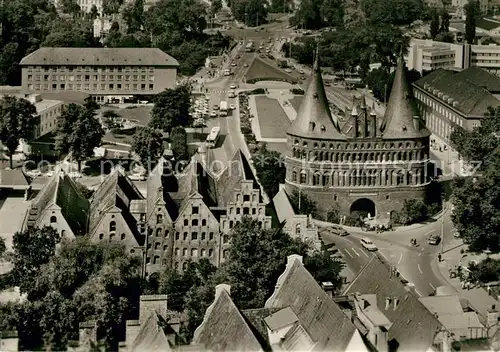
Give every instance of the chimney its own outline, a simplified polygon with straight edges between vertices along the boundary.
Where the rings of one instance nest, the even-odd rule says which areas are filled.
[[[399,304],[399,298],[395,297],[394,298],[393,300],[394,304],[394,310],[396,310]]]
[[[356,105],[354,104],[351,114],[354,118],[353,126],[354,132],[354,137],[357,138],[358,136],[359,127],[358,124],[358,113]]]
[[[490,327],[497,325],[498,323],[499,314],[497,310],[496,309],[496,305],[492,305],[490,309],[488,309],[487,314],[487,326]]]
[[[372,127],[371,125],[371,137],[377,137],[377,117],[375,109],[375,103],[373,103],[373,106],[370,113]]]
[[[229,296],[230,294],[231,286],[227,284],[220,284],[216,286],[215,291],[216,289],[215,295],[215,299],[220,296],[223,291],[225,291]]]
[[[391,302],[391,298],[390,297],[386,297],[385,302],[385,310],[388,310],[390,306]]]
[[[420,130],[420,120],[419,116],[413,116],[413,121],[414,127],[417,131]]]
[[[321,286],[322,286],[323,289],[327,294],[330,298],[333,298],[333,288],[334,288],[332,283],[330,282],[322,282]]]

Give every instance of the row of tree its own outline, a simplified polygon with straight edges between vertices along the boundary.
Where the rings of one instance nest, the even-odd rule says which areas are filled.
[[[159,275],[152,275],[148,282],[140,278],[140,261],[129,255],[121,245],[110,243],[92,244],[85,238],[79,238],[73,241],[63,241],[56,253],[56,245],[60,239],[57,231],[50,227],[31,229],[15,234],[13,244],[14,269],[8,276],[11,284],[19,286],[21,293],[28,295],[23,303],[0,304],[0,330],[18,330],[22,350],[36,350],[42,348],[50,350],[66,350],[73,340],[78,340],[78,328],[80,322],[92,320],[96,322],[98,337],[108,350],[116,350],[125,319],[137,319],[140,294],[167,294],[169,298],[169,309],[187,313],[188,322],[182,329],[183,341],[188,343],[196,327],[201,323],[206,310],[214,299],[215,285],[225,282],[232,286],[232,298],[240,309],[261,308],[272,293],[277,279],[284,270],[287,256],[291,254],[303,254],[305,265],[318,282],[331,281],[338,289],[341,284],[340,272],[341,264],[332,261],[329,252],[314,250],[300,240],[290,238],[281,228],[263,230],[255,220],[245,218],[232,231],[228,257],[222,266],[216,269],[206,258],[196,263],[190,263],[182,274],[169,268]]]

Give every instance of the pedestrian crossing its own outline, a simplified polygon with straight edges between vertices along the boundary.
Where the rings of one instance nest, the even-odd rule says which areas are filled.
[[[212,94],[222,95],[223,94],[228,94],[230,90],[228,89],[212,89],[208,88],[207,87],[208,91],[207,93]]]

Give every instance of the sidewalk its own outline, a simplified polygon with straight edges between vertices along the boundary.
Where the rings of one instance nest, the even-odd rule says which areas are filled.
[[[459,278],[451,278],[449,270],[460,264],[467,267],[469,262],[473,260],[479,261],[486,258],[485,254],[481,255],[465,254],[460,253],[461,249],[465,248],[463,244],[460,247],[461,240],[456,239],[455,247],[453,243],[448,245],[449,249],[444,251],[442,257],[442,261],[438,262],[436,258],[431,262],[431,266],[434,272],[440,275],[444,281],[456,291],[461,297],[466,298],[474,309],[480,314],[486,317],[487,311],[493,304],[498,306],[498,302],[494,297],[490,296],[484,288],[463,289],[462,284]]]

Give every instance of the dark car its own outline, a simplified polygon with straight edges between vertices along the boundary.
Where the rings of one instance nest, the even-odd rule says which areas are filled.
[[[436,235],[437,234],[433,234],[429,236],[428,240],[428,244],[433,245],[438,245],[441,239],[440,236]]]

